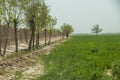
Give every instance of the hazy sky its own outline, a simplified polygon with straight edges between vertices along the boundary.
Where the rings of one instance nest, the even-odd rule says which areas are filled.
[[[75,33],[91,33],[91,29],[95,24],[99,24],[102,29],[103,27],[103,33],[107,33],[112,32],[110,33],[120,32],[120,14],[118,6],[116,1],[118,0],[46,0],[47,4],[49,5],[51,10],[50,14],[58,19],[56,27],[60,27],[63,23],[67,23],[72,25],[74,29]]]

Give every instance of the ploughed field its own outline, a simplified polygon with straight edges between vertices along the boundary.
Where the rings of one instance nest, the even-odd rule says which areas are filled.
[[[40,56],[40,62],[42,59],[43,64],[45,67],[45,71],[44,75],[38,77],[36,80],[120,80],[120,35],[100,35],[96,37],[97,36],[89,35],[86,35],[82,36],[72,36],[72,38],[66,42],[64,42],[51,51],[50,54]]]

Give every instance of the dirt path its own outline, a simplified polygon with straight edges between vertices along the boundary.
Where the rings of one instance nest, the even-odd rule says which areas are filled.
[[[0,80],[29,80],[34,78],[39,75],[43,75],[44,73],[44,64],[43,66],[42,61],[38,60],[38,57],[37,56],[42,54],[44,53],[48,54],[53,48],[57,46],[62,42],[64,41],[58,41],[54,40],[57,42],[50,45],[43,47],[43,48],[36,51],[30,53],[30,54],[18,57],[15,59],[13,59],[1,62],[0,65]]]
[[[7,46],[7,49],[6,49],[6,55],[5,56],[12,54],[13,52],[15,52],[15,45],[10,45],[10,46]],[[20,41],[18,45],[18,48],[20,51],[21,49],[27,49],[28,48],[28,43],[23,42],[22,44]],[[51,38],[51,42],[54,42],[59,40],[61,40],[61,37],[53,37]],[[43,45],[44,44],[44,39],[40,39],[40,45]],[[0,56],[0,62],[2,60],[2,57]],[[2,51],[4,50],[2,49]],[[49,42],[47,41],[47,42]],[[48,40],[48,39],[47,39]]]
[[[15,51],[15,45],[11,45],[7,47],[6,54],[10,54]],[[28,47],[28,43],[23,43],[19,42],[18,46],[19,50],[23,49],[27,49]],[[61,39],[61,37],[53,37],[52,39],[51,37],[51,42],[53,42]],[[44,39],[41,39],[40,41],[40,45],[43,45],[44,43]],[[47,40],[47,42],[48,42],[48,41]]]

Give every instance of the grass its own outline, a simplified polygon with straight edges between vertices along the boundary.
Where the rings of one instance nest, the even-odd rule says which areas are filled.
[[[40,56],[40,60],[41,60],[44,62],[45,70],[46,71],[44,75],[37,77],[37,79],[35,80],[120,80],[120,36],[118,35],[101,35],[97,37],[93,36],[73,36],[69,41],[62,43],[62,44],[51,51],[51,54],[45,55]],[[107,70],[112,70],[111,76],[107,74]],[[96,53],[92,52],[92,50],[97,50],[95,49],[99,50]]]

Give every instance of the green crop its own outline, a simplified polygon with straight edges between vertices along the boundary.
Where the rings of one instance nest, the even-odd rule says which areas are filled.
[[[68,41],[63,43],[54,49],[53,49],[49,55],[44,55],[40,56],[40,60],[41,60],[44,62],[45,70],[46,71],[44,75],[37,77],[37,79],[35,80],[120,80],[120,36],[118,35],[101,35],[99,36],[74,36]],[[93,51],[97,49],[97,53]]]

